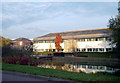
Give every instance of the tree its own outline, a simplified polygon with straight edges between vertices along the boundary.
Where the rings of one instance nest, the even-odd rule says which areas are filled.
[[[7,39],[3,37],[1,37],[1,41],[3,42],[0,42],[0,47],[6,47],[10,46],[11,40],[9,39]]]
[[[58,34],[56,37],[55,42],[55,46],[57,51],[58,51],[62,50],[62,46],[61,48],[60,44],[62,41],[62,37]]]
[[[115,44],[116,45],[115,50],[115,51],[119,58],[120,58],[120,16],[119,16],[115,18],[111,18],[109,21],[109,25],[108,26],[111,33],[111,37],[113,40],[112,44]]]
[[[8,55],[11,51],[10,45],[11,41],[10,39],[7,39],[3,37],[1,37],[0,47],[2,48],[2,56]]]

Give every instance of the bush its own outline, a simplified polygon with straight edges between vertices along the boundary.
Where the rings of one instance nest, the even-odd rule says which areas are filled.
[[[10,64],[14,64],[27,65],[36,66],[40,64],[43,64],[43,62],[37,59],[34,59],[26,57],[17,57],[13,56],[15,57],[9,56],[8,57],[4,57],[2,58],[2,62]]]

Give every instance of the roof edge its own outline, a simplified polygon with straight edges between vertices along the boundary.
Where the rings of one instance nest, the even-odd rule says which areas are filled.
[[[100,28],[92,29],[80,30],[70,31],[58,32],[48,33],[51,34],[58,33],[62,33],[73,32],[86,31],[97,30],[104,29],[108,29],[108,27],[106,28]]]

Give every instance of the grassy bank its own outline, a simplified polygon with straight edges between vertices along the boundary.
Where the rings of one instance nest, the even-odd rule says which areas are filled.
[[[88,74],[75,72],[71,72],[60,70],[51,69],[38,67],[30,66],[20,65],[10,64],[2,63],[2,70],[6,70],[10,71],[19,72],[31,74],[36,75],[47,76],[61,78],[70,80],[79,81],[118,81],[119,83],[120,79],[120,76],[116,76],[111,74],[105,73]]]
[[[111,52],[110,54],[110,52],[106,53],[98,53],[90,52],[92,53],[88,52],[90,53],[86,52],[78,52],[77,54],[77,52],[73,54],[77,57],[92,57],[105,58],[117,58],[117,56],[115,56],[115,54]]]

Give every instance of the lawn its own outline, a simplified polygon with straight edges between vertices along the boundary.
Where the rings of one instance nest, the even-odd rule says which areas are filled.
[[[100,53],[88,52],[76,52],[73,54],[77,57],[91,57],[104,58],[117,58],[117,57],[114,53],[110,52],[102,53],[98,52]]]
[[[32,66],[22,65],[12,64],[2,63],[2,70],[12,71],[17,72],[27,73],[29,74],[38,75],[52,77],[60,78],[76,81],[114,81],[119,82],[120,80],[120,76],[112,75],[114,74],[103,73],[89,74],[82,73],[76,72],[71,72],[60,70],[45,68],[38,67]]]

